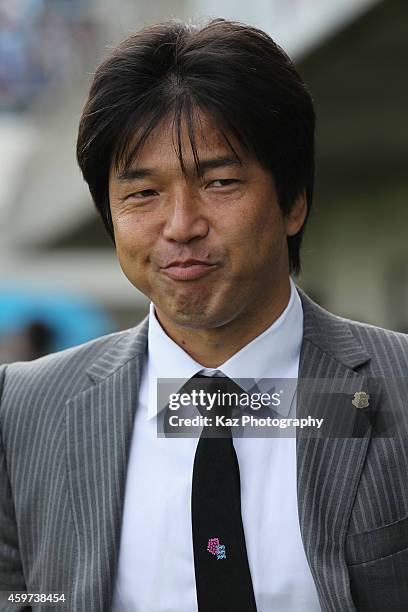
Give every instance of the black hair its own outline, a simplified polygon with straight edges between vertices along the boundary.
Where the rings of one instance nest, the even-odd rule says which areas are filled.
[[[108,181],[111,166],[127,168],[148,137],[161,120],[172,115],[177,138],[177,151],[184,170],[181,140],[182,122],[186,122],[196,165],[198,161],[194,135],[196,110],[203,111],[212,118],[228,142],[228,133],[232,134],[242,146],[254,153],[261,164],[273,175],[282,212],[288,214],[296,199],[305,191],[309,213],[312,202],[314,175],[314,143],[315,115],[311,97],[289,57],[264,31],[235,22],[217,18],[203,27],[172,21],[150,26],[130,36],[118,45],[96,71],[80,122],[77,146],[77,160],[109,235],[114,240],[109,202]],[[290,272],[297,274],[300,270],[300,248],[304,226],[296,235],[288,237]]]

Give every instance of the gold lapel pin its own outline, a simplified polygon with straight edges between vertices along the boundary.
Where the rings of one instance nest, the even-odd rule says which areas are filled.
[[[352,403],[356,408],[361,409],[367,408],[369,405],[369,400],[370,396],[364,391],[354,392],[354,398],[352,401]]]

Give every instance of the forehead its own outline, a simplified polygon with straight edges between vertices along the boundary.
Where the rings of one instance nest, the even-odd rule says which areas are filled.
[[[193,169],[198,170],[200,161],[212,157],[227,156],[236,158],[238,162],[243,163],[250,155],[243,145],[226,126],[221,125],[210,115],[201,111],[195,111],[192,117],[182,116],[177,123],[173,114],[159,121],[146,137],[146,128],[139,128],[129,142],[125,144],[124,154],[112,164],[111,173],[118,174],[131,167],[153,165],[178,166],[183,172]]]

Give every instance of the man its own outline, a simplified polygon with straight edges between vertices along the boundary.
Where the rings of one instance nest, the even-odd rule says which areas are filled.
[[[91,611],[263,612],[407,610],[408,601],[408,455],[405,437],[381,433],[376,418],[392,408],[404,410],[404,401],[388,380],[402,381],[408,368],[408,337],[330,315],[297,289],[289,276],[300,271],[300,243],[312,200],[314,115],[311,99],[288,57],[264,32],[219,19],[200,29],[176,23],[160,24],[137,33],[119,45],[96,72],[79,128],[78,162],[107,229],[114,240],[121,266],[128,279],[151,300],[150,315],[139,326],[27,364],[21,363],[1,368],[0,449],[0,590],[64,594],[65,602],[50,604],[52,609]],[[346,428],[329,436],[299,429],[293,437],[233,437],[231,426],[219,440],[210,437],[204,424],[200,438],[157,436],[157,423],[164,411],[154,399],[157,379],[169,378],[204,384],[203,376],[240,386],[244,377],[259,385],[271,379],[297,379],[311,384],[294,399],[299,416],[311,410],[339,416]],[[18,605],[5,600],[4,609],[24,609]]]

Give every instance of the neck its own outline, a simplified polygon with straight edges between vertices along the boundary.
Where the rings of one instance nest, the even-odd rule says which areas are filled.
[[[244,313],[228,323],[218,327],[203,329],[189,328],[171,324],[156,307],[156,315],[162,327],[169,337],[175,342],[196,361],[204,367],[209,368],[217,368],[262,333],[276,321],[286,308],[289,302],[291,290],[289,280],[273,298],[264,304],[257,303],[257,308],[252,311]]]

